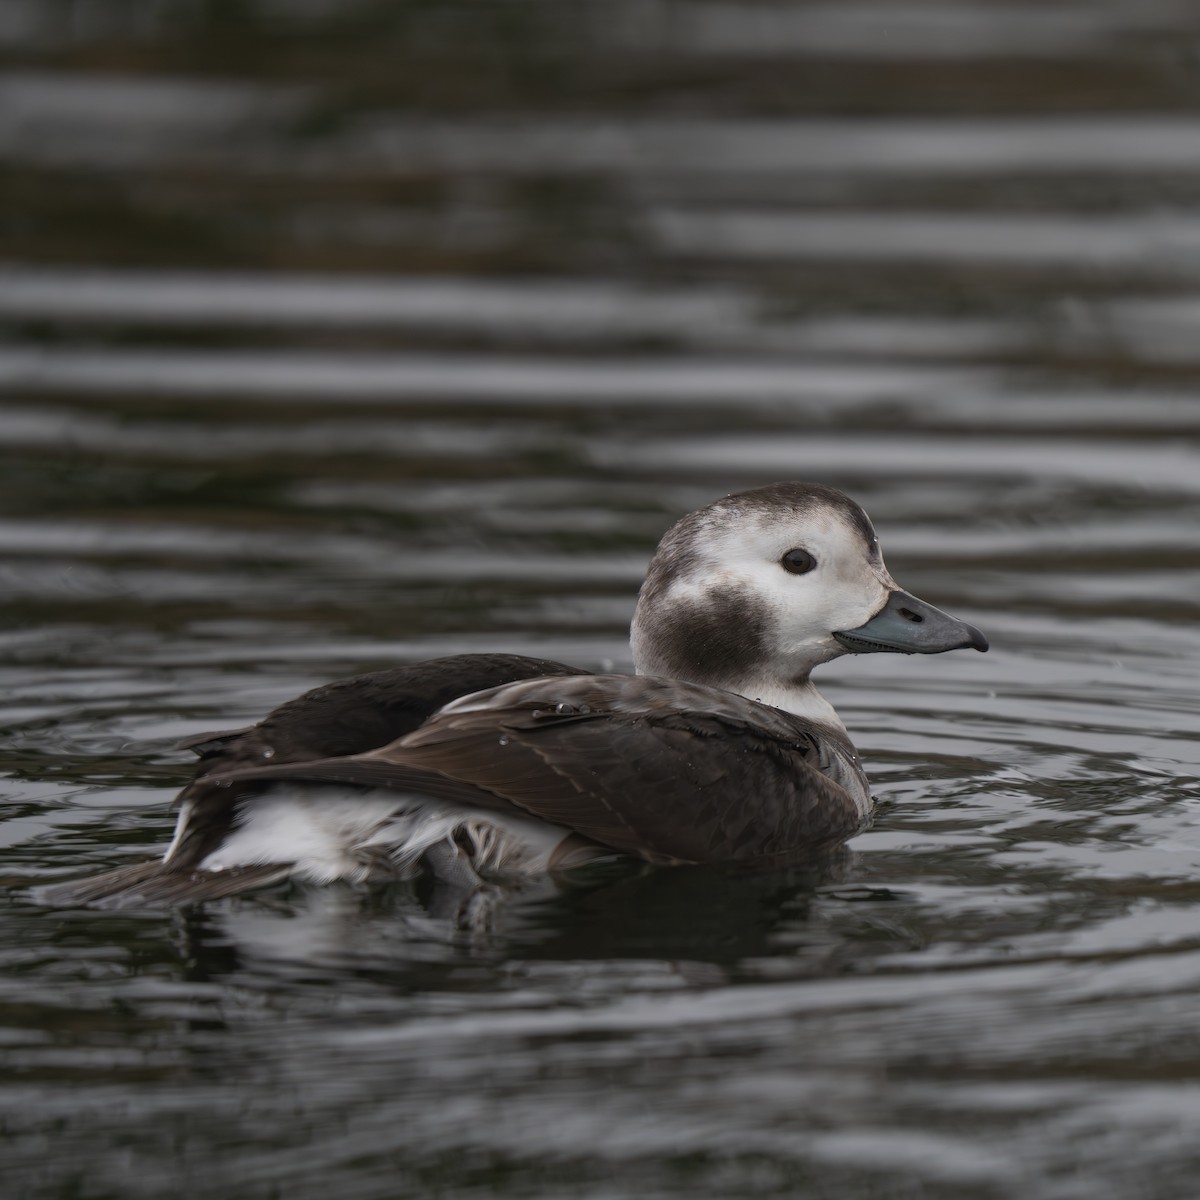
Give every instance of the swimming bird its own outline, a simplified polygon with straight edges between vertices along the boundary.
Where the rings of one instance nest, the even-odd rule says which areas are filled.
[[[181,744],[200,756],[194,780],[182,790],[176,834],[162,858],[54,889],[58,902],[114,904],[192,901],[225,896],[291,877],[316,883],[410,877],[422,872],[467,888],[558,872],[599,858],[625,856],[656,864],[719,864],[765,871],[810,860],[865,828],[873,808],[868,782],[842,720],[810,680],[812,669],[845,653],[934,653],[989,646],[982,632],[900,589],[885,566],[873,525],[860,505],[829,486],[788,481],[728,495],[680,519],[661,539],[641,588],[630,634],[636,675],[594,673],[552,661],[508,654],[461,654],[345,679],[306,693],[247,728],[198,735]]]

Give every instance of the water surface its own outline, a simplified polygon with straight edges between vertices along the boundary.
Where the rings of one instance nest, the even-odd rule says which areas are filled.
[[[0,614],[0,876],[0,1109],[5,1177],[21,1196],[836,1197],[1191,1200],[1200,1163],[1200,753],[1197,519],[1200,514],[1200,82],[1190,55],[1200,24],[1183,4],[727,5],[512,6],[265,3],[234,6],[9,5],[0,34]],[[243,723],[328,678],[437,654],[501,648],[628,670],[627,624],[645,562],[671,520],[723,492],[787,477],[828,481],[866,505],[901,584],[987,630],[991,654],[843,659],[820,674],[865,759],[880,805],[874,828],[813,870],[746,880],[704,870],[618,871],[581,891],[513,896],[486,931],[457,932],[420,890],[281,889],[184,911],[90,912],[39,907],[27,887],[151,855],[169,839],[187,734]]]

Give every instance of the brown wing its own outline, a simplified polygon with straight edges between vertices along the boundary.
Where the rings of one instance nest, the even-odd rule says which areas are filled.
[[[733,863],[764,868],[800,860],[853,834],[862,824],[861,811],[849,789],[866,788],[849,747],[831,743],[834,733],[730,693],[671,681],[624,676],[592,676],[569,679],[528,680],[460,700],[393,745],[353,757],[239,772],[212,782],[230,783],[288,778],[414,790],[453,801],[538,817],[617,850],[657,862]]]
[[[462,695],[533,677],[587,674],[580,669],[550,660],[510,654],[465,654],[431,659],[397,668],[354,676],[324,685],[278,707],[255,726],[194,735],[177,744],[179,749],[193,749],[201,758],[198,775],[262,764],[266,760],[282,763],[362,753],[387,744],[418,728],[431,714]]]
[[[461,695],[532,677],[586,675],[583,670],[551,660],[508,654],[467,654],[431,659],[402,667],[350,677],[319,687],[275,709],[262,722],[246,728],[195,735],[179,744],[199,754],[195,780],[178,797],[190,810],[183,837],[177,842],[170,862],[181,870],[194,867],[223,840],[231,825],[237,800],[258,786],[247,770],[265,763],[286,764],[318,759],[340,759],[387,745],[419,727],[432,713]],[[229,775],[240,772],[245,776],[229,787],[208,787],[205,781],[216,774]]]

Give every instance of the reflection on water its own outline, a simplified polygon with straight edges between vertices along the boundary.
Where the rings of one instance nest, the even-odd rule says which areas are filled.
[[[0,877],[0,1032],[6,1177],[27,1196],[743,1196],[1190,1200],[1200,1159],[1200,1062],[1192,1000],[1200,977],[1200,795],[1197,327],[1200,129],[1193,6],[1178,3],[728,4],[476,5],[257,0],[242,5],[9,2],[0,13],[0,727]],[[903,583],[981,624],[994,643],[987,657],[845,659],[822,674],[866,761],[881,805],[875,826],[819,871],[758,879],[632,868],[507,899],[484,930],[456,933],[425,891],[285,888],[188,912],[68,913],[34,906],[21,888],[146,856],[169,838],[186,734],[248,722],[310,685],[361,669],[463,650],[503,649],[628,670],[627,619],[649,550],[673,518],[727,490],[788,477],[830,481],[865,503]]]

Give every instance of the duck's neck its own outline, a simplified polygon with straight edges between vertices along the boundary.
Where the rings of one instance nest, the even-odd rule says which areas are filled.
[[[808,677],[790,681],[752,678],[740,682],[718,681],[698,677],[694,671],[646,670],[640,665],[635,668],[638,674],[660,675],[736,693],[751,700],[784,710],[803,719],[821,724],[834,730],[848,738],[846,727],[833,707],[822,695]]]
[[[798,681],[751,680],[742,685],[726,685],[727,689],[764,704],[781,709],[807,720],[814,721],[846,734],[846,728],[834,708],[821,694],[809,678]]]
[[[807,668],[812,661],[792,661],[793,676],[789,679],[783,670],[769,671],[769,665],[780,665],[780,656],[772,651],[758,625],[738,609],[745,609],[745,598],[741,596],[729,611],[722,609],[710,587],[700,604],[678,580],[668,587],[655,570],[661,559],[656,557],[643,587],[631,627],[631,646],[636,674],[669,678],[730,691],[827,727],[846,737],[845,727],[832,706],[824,699],[808,677]]]

